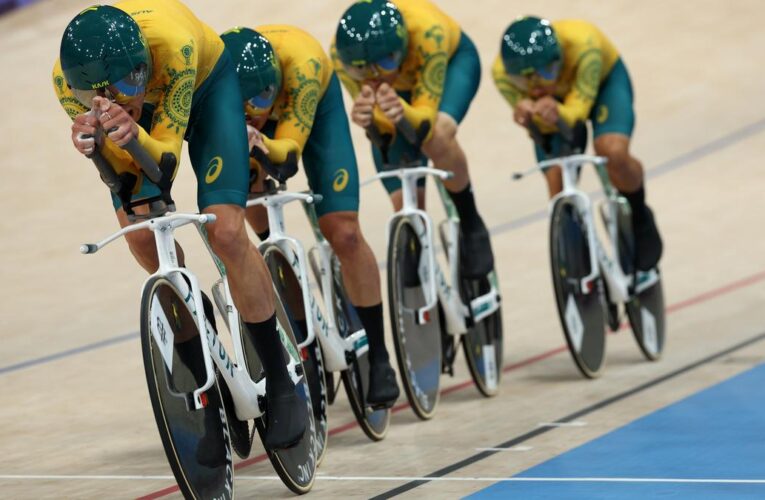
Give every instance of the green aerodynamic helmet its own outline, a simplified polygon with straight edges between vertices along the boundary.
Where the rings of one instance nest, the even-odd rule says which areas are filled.
[[[85,105],[89,107],[93,96],[103,94],[121,103],[120,98],[128,100],[144,91],[151,74],[151,55],[147,42],[138,25],[132,17],[123,11],[111,6],[96,5],[85,9],[76,16],[65,29],[60,46],[60,60],[65,79],[77,98]]]
[[[236,27],[223,33],[221,37],[231,56],[238,75],[243,98],[252,106],[259,109],[270,109],[281,89],[282,81],[282,72],[277,55],[268,39],[256,31],[245,27]]]
[[[537,17],[529,16],[517,19],[507,29],[503,37],[501,47],[501,55],[506,72],[511,75],[521,75],[526,76],[533,73],[538,73],[543,79],[554,80],[557,76],[562,56],[561,49],[556,35],[549,21]]]
[[[384,71],[397,70],[407,51],[408,35],[404,20],[399,10],[392,2],[384,0],[359,0],[348,9],[341,18],[336,31],[335,45],[339,58],[347,68],[361,68],[374,64]]]

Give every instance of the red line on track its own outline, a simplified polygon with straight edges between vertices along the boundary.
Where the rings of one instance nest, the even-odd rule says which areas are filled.
[[[669,314],[688,308],[765,280],[765,270],[750,276],[668,306],[664,309]],[[566,351],[567,347],[563,345],[504,367],[502,371],[506,373],[531,365]],[[152,500],[163,497],[172,493],[179,491],[179,487],[175,485],[138,498],[137,500]],[[474,385],[472,379],[446,388],[441,391],[441,396],[456,392]],[[240,462],[234,466],[238,470],[263,461],[267,459],[267,454],[262,454]],[[330,430],[328,435],[332,436],[345,432],[358,426],[358,423],[354,420]],[[409,407],[409,403],[402,403],[391,408],[391,413],[397,413]],[[621,328],[625,328],[628,324],[624,323]]]

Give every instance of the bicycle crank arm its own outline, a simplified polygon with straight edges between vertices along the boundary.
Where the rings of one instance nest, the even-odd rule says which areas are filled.
[[[472,300],[470,304],[470,307],[474,323],[478,323],[498,310],[501,302],[501,297],[497,291],[493,286],[489,292]]]

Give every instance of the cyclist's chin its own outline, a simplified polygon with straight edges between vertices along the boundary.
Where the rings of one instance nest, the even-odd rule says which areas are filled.
[[[248,115],[246,118],[246,123],[258,130],[262,130],[268,120],[268,115],[262,115],[254,116]]]
[[[369,79],[364,81],[364,83],[370,86],[374,89],[377,89],[382,83],[386,83],[392,86],[398,76],[398,72],[385,75],[379,76],[373,79]]]
[[[538,99],[546,96],[550,96],[554,94],[555,89],[553,85],[549,87],[538,87],[530,90],[529,95],[534,99]]]

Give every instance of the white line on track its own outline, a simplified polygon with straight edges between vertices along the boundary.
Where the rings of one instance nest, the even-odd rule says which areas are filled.
[[[534,448],[530,446],[515,446],[513,447],[495,447],[479,448],[475,448],[475,451],[490,451],[511,452],[524,452],[529,451]]]
[[[574,421],[570,422],[541,422],[537,424],[537,427],[583,427],[587,425],[587,423],[583,421]]]
[[[429,481],[438,482],[529,482],[616,483],[659,483],[722,484],[765,484],[765,479],[730,479],[698,478],[639,478],[617,477],[521,477],[428,477],[402,476],[330,476],[319,473],[315,478],[320,481],[354,481],[387,482]],[[0,475],[0,480],[146,480],[173,480],[173,476],[165,475],[160,476],[142,475]],[[279,476],[242,476],[236,475],[237,480],[267,480],[280,481]]]

